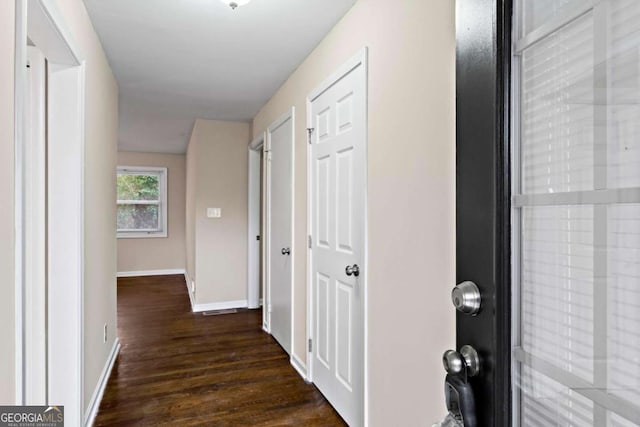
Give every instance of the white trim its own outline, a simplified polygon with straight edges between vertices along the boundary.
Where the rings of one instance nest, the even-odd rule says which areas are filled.
[[[308,381],[313,383],[313,374],[312,353],[309,349],[308,341],[313,339],[313,299],[311,294],[312,290],[312,250],[313,244],[309,245],[309,239],[313,239],[312,222],[312,194],[313,188],[311,176],[312,164],[312,157],[311,145],[307,139],[306,144],[307,170],[307,198],[306,202],[307,206],[307,225],[306,230],[307,234],[306,257],[307,281],[306,285],[307,289],[307,317],[306,321],[307,333],[306,359],[307,375]],[[307,129],[313,128],[313,121],[311,111],[311,101],[308,97],[306,100],[307,122]],[[309,138],[309,133],[306,137]]]
[[[16,275],[16,403],[24,403],[24,350],[25,342],[24,301],[23,297],[25,290],[23,258],[25,248],[31,244],[25,241],[23,226],[24,222],[24,176],[26,172],[23,155],[27,124],[24,109],[26,97],[26,63],[27,37],[40,49],[49,62],[49,169],[49,262],[49,293],[48,364],[57,368],[47,371],[49,400],[67,406],[67,419],[70,424],[80,424],[83,418],[84,372],[84,157],[85,131],[85,63],[70,35],[54,0],[16,0],[15,127],[16,178],[15,183]]]
[[[585,3],[576,5],[572,8],[567,8],[561,11],[554,17],[522,38],[515,40],[514,47],[514,55],[520,55],[526,49],[541,41],[561,28],[585,15],[593,10],[596,5],[597,1],[591,0]],[[513,35],[519,37],[518,33]],[[517,30],[514,27],[514,32]]]
[[[521,98],[519,89],[521,77],[521,56],[515,55],[515,42],[519,36],[518,32],[522,21],[521,1],[513,1],[513,8],[514,23],[512,31],[512,52],[511,61],[512,73],[510,85],[510,106],[511,116],[510,125],[511,195],[522,193],[520,160],[521,156],[519,144],[515,143],[520,137],[521,124],[520,115]],[[511,234],[510,238],[511,246],[511,331],[510,337],[512,345],[519,345],[520,316],[519,311],[520,292],[518,284],[520,283],[520,241],[519,237],[521,230],[521,209],[516,209],[512,207],[510,215]],[[521,420],[521,413],[519,405],[521,396],[519,388],[511,386],[511,394],[512,420]],[[510,372],[511,378],[520,378],[520,368],[517,363],[512,363]]]
[[[145,175],[154,173],[159,174],[167,171],[166,167],[137,166],[127,165],[123,165],[121,166],[117,166],[117,172],[124,172],[128,174],[137,175]]]
[[[368,344],[369,332],[368,328],[369,322],[368,310],[369,304],[368,298],[369,280],[369,232],[369,212],[368,208],[369,204],[368,195],[368,169],[369,125],[369,78],[368,55],[368,48],[364,47],[360,54],[365,78],[365,91],[364,95],[365,99],[365,117],[366,125],[364,129],[365,148],[364,146],[366,172],[364,176],[364,207],[365,211],[364,216],[364,258],[365,262],[364,289],[363,295],[364,299],[363,306],[364,339],[363,346],[364,357],[363,400],[363,413],[364,426],[369,426],[369,371]]]
[[[192,290],[191,285],[192,282],[185,268],[183,275],[184,273],[184,277],[190,301],[190,304],[192,311],[195,304],[195,296]]]
[[[263,236],[260,236],[260,222],[262,207],[260,195],[262,182],[260,158],[266,139],[266,133],[263,133],[249,144],[248,151],[248,236],[247,289],[248,304],[249,308],[258,308],[260,304],[259,302],[260,270],[260,250],[263,245]],[[261,240],[256,240],[256,236],[259,236]]]
[[[159,192],[160,198],[158,201],[126,200],[116,200],[116,204],[140,204],[159,205],[159,221],[160,229],[146,230],[135,230],[123,229],[117,230],[117,239],[140,238],[166,238],[168,235],[168,168],[164,167],[132,166],[117,166],[117,174],[122,173],[132,175],[157,175],[159,178]]]
[[[332,74],[326,79],[314,90],[307,96],[307,101],[312,102],[353,70],[361,64],[362,64],[367,72],[367,67],[368,51],[367,46],[361,49],[352,57],[341,66]]]
[[[26,100],[28,96],[27,87],[27,77],[25,65],[27,60],[27,0],[16,0],[15,57],[15,69],[14,73],[15,85],[14,102],[15,114],[14,125],[15,129],[14,136],[14,227],[15,240],[14,245],[15,262],[14,266],[15,296],[14,300],[15,312],[15,404],[23,404],[25,400],[24,391],[25,374],[24,369],[24,347],[25,343],[24,330],[24,315],[23,311],[25,287],[23,259],[24,251],[24,232],[23,228],[24,196],[23,180],[24,174],[23,156],[25,132],[27,126],[25,112]]]
[[[271,134],[272,133],[283,124],[288,120],[293,118],[295,109],[293,106],[290,108],[273,122],[270,125],[267,129],[267,134]],[[271,150],[270,144],[267,150]]]
[[[145,205],[160,205],[162,201],[158,200],[118,200],[117,202],[118,204],[122,204]],[[120,230],[123,231],[136,231],[136,229],[123,229],[125,230]],[[143,231],[154,231],[157,229],[143,229]]]
[[[85,96],[84,85],[86,68],[84,63],[78,67],[65,67],[52,64],[49,69],[49,157],[49,202],[48,209],[49,241],[48,332],[49,356],[49,401],[64,402],[68,409],[64,417],[71,425],[80,424],[83,416],[84,336],[83,330],[84,286],[84,152],[85,132],[84,128]]]
[[[512,194],[512,205],[517,208],[529,206],[547,206],[570,205],[604,205],[634,203],[640,203],[640,187],[618,188],[594,190],[553,193],[529,194]]]
[[[29,36],[36,46],[39,46],[44,53],[45,51],[49,60],[57,64],[65,66],[77,66],[84,62],[84,55],[65,23],[65,19],[58,9],[56,0],[28,0],[29,8],[29,20],[27,21]]]
[[[81,145],[79,158],[80,160],[80,184],[79,209],[81,221],[79,229],[80,248],[79,295],[78,319],[80,323],[78,328],[79,332],[78,343],[80,353],[79,358],[79,365],[80,373],[79,377],[80,407],[80,415],[84,409],[85,373],[85,348],[84,343],[85,323],[84,308],[85,294],[84,290],[85,284],[84,280],[85,274],[85,196],[85,160],[86,156],[85,152],[86,122],[86,62],[83,60],[80,67],[79,95],[80,99],[80,125]]]
[[[167,238],[168,234],[164,231],[142,231],[134,232],[124,231],[126,232],[121,231],[117,236],[117,239],[136,239],[159,238]],[[126,233],[128,234],[121,234]]]
[[[271,144],[269,134],[265,131],[263,167],[263,197],[264,201],[263,208],[263,222],[262,226],[263,236],[263,298],[264,302],[263,307],[263,328],[267,333],[271,334],[271,301],[270,297],[271,257],[270,251],[271,243],[271,230],[270,226],[271,216],[271,152],[270,154]]]
[[[248,146],[249,150],[256,151],[262,150],[263,147],[265,143],[266,137],[266,135],[264,131],[262,134],[255,138],[254,139]]]
[[[162,270],[151,270],[133,271],[117,272],[117,277],[121,278],[126,277],[151,276],[174,275],[182,274],[186,274],[185,269],[166,269]]]
[[[121,347],[119,339],[116,336],[111,352],[103,369],[93,394],[91,398],[84,417],[84,426],[87,427],[93,426],[96,417],[110,376]]]
[[[307,112],[307,128],[313,128],[313,122],[311,114],[311,106],[312,102],[354,69],[361,65],[364,71],[365,81],[365,143],[364,151],[365,155],[365,169],[368,165],[368,97],[369,86],[368,61],[368,47],[363,47],[360,51],[340,67],[307,96],[306,104]],[[363,256],[364,262],[363,287],[363,324],[364,330],[363,355],[364,359],[363,374],[363,418],[365,427],[369,425],[369,366],[368,343],[369,332],[368,293],[369,287],[368,283],[369,271],[368,206],[368,171],[364,181],[365,189],[364,204],[365,208],[364,219],[364,252]],[[307,251],[307,339],[313,339],[313,318],[312,259],[312,251],[306,244]],[[311,174],[311,145],[307,143],[307,230],[308,236],[312,236],[312,192],[313,186]],[[309,382],[313,382],[313,358],[311,352],[307,352],[307,375]]]
[[[196,304],[192,306],[192,311],[195,312],[213,311],[220,310],[239,308],[247,308],[247,300],[236,300],[234,301],[227,301],[210,303],[200,304]]]
[[[290,246],[291,254],[291,270],[290,274],[291,288],[291,311],[290,315],[291,353],[292,357],[295,353],[295,333],[294,329],[295,323],[295,283],[296,249],[295,218],[295,133],[296,129],[295,114],[295,107],[291,106],[290,115],[292,124],[291,129],[291,204],[290,208],[291,228],[291,242]]]
[[[45,58],[40,49],[34,46],[28,46],[28,93],[26,114],[29,125],[26,127],[23,165],[24,169],[23,181],[24,195],[23,237],[26,244],[23,251],[24,309],[24,389],[25,405],[37,405],[46,403],[46,390],[43,386],[47,381],[46,283],[47,279],[46,262],[46,245],[47,241],[46,224],[46,136],[45,132],[46,114],[46,73]]]
[[[266,153],[265,157],[267,165],[266,171],[267,183],[266,191],[264,197],[266,201],[266,225],[263,230],[268,243],[264,245],[265,261],[266,281],[265,279],[267,292],[264,296],[267,302],[266,307],[268,312],[266,329],[271,334],[271,270],[270,266],[271,236],[271,155],[271,137],[272,133],[290,119],[292,123],[291,130],[291,174],[290,178],[291,182],[291,240],[290,244],[291,254],[291,302],[290,325],[290,353],[294,354],[294,308],[295,256],[295,148],[295,108],[293,105],[289,110],[276,119],[267,129],[265,133],[265,139]]]
[[[298,373],[305,381],[305,382],[309,382],[309,380],[307,376],[307,372],[306,365],[302,362],[300,358],[292,352],[292,354],[290,358],[290,362],[291,364]]]

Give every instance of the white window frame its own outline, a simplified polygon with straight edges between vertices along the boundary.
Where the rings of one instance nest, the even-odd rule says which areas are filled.
[[[167,238],[167,177],[168,173],[167,168],[163,167],[120,166],[117,166],[117,174],[124,173],[134,175],[148,175],[157,174],[159,177],[159,190],[160,198],[158,202],[150,201],[124,200],[116,200],[116,204],[157,204],[159,207],[159,219],[160,229],[135,229],[117,230],[117,238]]]

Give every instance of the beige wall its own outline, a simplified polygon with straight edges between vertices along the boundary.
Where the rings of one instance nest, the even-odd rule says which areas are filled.
[[[368,296],[369,414],[371,426],[404,425],[408,426],[429,425],[444,414],[442,352],[455,344],[455,314],[449,302],[449,293],[455,278],[455,141],[455,70],[454,2],[449,0],[415,1],[359,0],[254,118],[253,135],[258,136],[281,114],[294,105],[300,118],[306,118],[305,96],[364,46],[369,48],[368,155],[369,265]],[[305,248],[306,228],[306,119],[296,121],[295,180],[295,244]],[[306,261],[299,256],[295,268],[294,330],[296,347],[293,352],[306,361]]]
[[[14,404],[15,398],[14,353],[15,349],[14,320],[15,293],[14,282],[14,185],[14,85],[15,5],[15,1],[1,1],[0,6],[0,94],[0,162],[0,268],[3,278],[0,282],[1,295],[0,302],[0,368],[0,404]]]
[[[245,123],[204,120],[196,121],[187,152],[187,228],[190,235],[187,239],[188,245],[193,247],[187,249],[189,276],[196,283],[195,298],[197,304],[207,304],[216,302],[239,301],[247,299],[247,207],[248,152],[247,145],[250,139],[250,125]],[[206,218],[206,211],[208,207],[222,208],[222,217],[218,219]]]
[[[106,362],[114,341],[116,326],[116,300],[115,283],[116,261],[115,218],[115,176],[117,133],[117,106],[118,88],[104,53],[81,0],[59,0],[57,4],[63,19],[86,61],[85,215],[85,275],[84,280],[85,312],[85,371],[85,408],[98,382],[98,378]],[[13,138],[14,126],[13,93],[14,29],[15,13],[13,1],[0,2],[0,53],[3,59],[0,63],[0,84],[2,96],[0,102],[0,192],[2,199],[0,214],[0,266],[6,278],[1,284],[5,288],[0,305],[0,340],[3,344],[0,349],[0,403],[11,403],[14,399],[14,345],[14,316],[13,267],[14,263],[13,208]],[[102,343],[102,327],[106,322],[111,332],[107,343]]]
[[[86,61],[85,172],[85,197],[84,204],[85,216],[84,335],[84,407],[88,405],[113,345],[116,333],[116,269],[115,200],[116,194],[115,173],[117,154],[118,108],[118,87],[100,42],[95,32],[82,0],[58,0],[60,11]],[[109,336],[107,342],[103,343],[103,324],[108,324]]]
[[[118,272],[178,269],[185,269],[185,193],[186,189],[185,178],[185,155],[130,152],[118,152],[118,166],[133,166],[166,167],[168,176],[167,199],[168,233],[166,238],[124,238],[118,239]]]
[[[195,281],[195,258],[196,202],[196,186],[198,144],[199,143],[198,132],[198,128],[194,125],[191,136],[186,155],[186,187],[185,204],[186,216],[185,220],[186,270],[191,281]]]

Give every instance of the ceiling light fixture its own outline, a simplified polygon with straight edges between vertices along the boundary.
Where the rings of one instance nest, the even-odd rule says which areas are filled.
[[[221,0],[222,2],[226,4],[230,7],[235,10],[237,7],[242,6],[248,3],[249,3],[250,0]]]

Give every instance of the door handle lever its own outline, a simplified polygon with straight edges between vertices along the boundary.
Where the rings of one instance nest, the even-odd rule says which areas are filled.
[[[291,252],[290,248],[282,248],[281,252],[283,256],[284,255],[290,255]]]
[[[358,277],[359,275],[360,270],[358,265],[356,264],[352,265],[354,266],[348,266],[345,268],[345,272],[347,276],[352,276]]]

